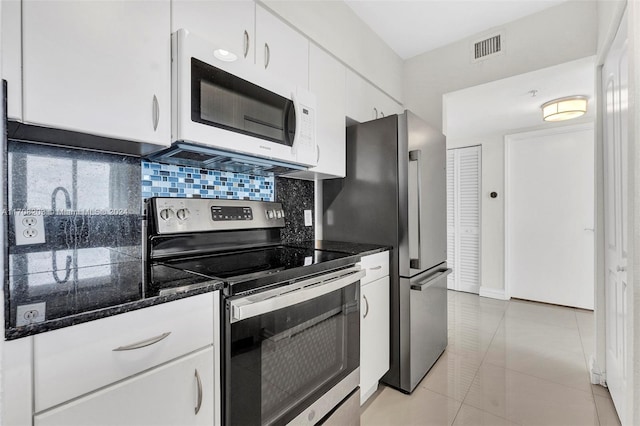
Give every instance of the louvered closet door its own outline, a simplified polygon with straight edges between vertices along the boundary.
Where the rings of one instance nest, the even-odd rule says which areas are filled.
[[[455,230],[456,213],[455,208],[455,198],[456,194],[455,187],[455,150],[448,150],[447,153],[446,175],[447,181],[447,261],[448,265],[453,271],[447,278],[447,287],[450,289],[456,289],[457,266],[455,261],[457,260],[455,239],[456,235]]]
[[[448,262],[454,270],[453,277],[449,282],[449,288],[462,291],[478,293],[480,282],[480,198],[481,166],[481,146],[456,149],[448,151],[447,175],[448,179],[448,256]]]

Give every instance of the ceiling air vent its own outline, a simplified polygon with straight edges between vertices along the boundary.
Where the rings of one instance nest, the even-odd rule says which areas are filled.
[[[486,59],[493,56],[497,55],[501,53],[503,49],[502,38],[502,34],[496,34],[488,38],[473,43],[472,48],[472,61],[475,62]]]

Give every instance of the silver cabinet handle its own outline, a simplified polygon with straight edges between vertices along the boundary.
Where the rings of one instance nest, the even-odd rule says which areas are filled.
[[[380,111],[380,114],[383,119],[385,116],[384,112]]]
[[[125,351],[138,349],[155,344],[159,342],[169,336],[172,332],[167,332],[155,337],[154,337],[138,342],[129,345],[123,346],[113,349],[113,351]]]
[[[268,44],[266,43],[265,42],[264,49],[264,53],[265,57],[264,62],[264,68],[267,69],[269,65],[270,61],[270,49]]]
[[[156,131],[159,123],[159,103],[156,95],[154,93],[153,100],[153,104],[152,113],[153,127],[154,131]]]
[[[197,415],[201,409],[203,396],[202,382],[197,369],[195,371],[195,376],[197,384],[197,404],[195,408],[195,414]]]
[[[373,108],[374,112],[374,118],[377,119],[378,117],[378,111],[376,107]]]
[[[382,268],[382,266],[381,265],[377,265],[379,266],[369,268],[369,270],[378,270]]]
[[[320,156],[320,148],[317,144],[316,149],[317,147],[316,151],[317,149],[317,162],[319,162]]]
[[[250,40],[248,32],[245,29],[244,34],[244,58],[246,58],[248,54],[250,46]]]
[[[627,268],[625,267],[617,266],[616,269],[617,272],[625,272]]]
[[[588,231],[595,232],[595,229],[593,228],[584,228],[585,231]]]
[[[417,161],[417,225],[418,253],[417,259],[410,259],[410,268],[419,269],[421,268],[421,254],[422,250],[421,237],[421,195],[422,191],[421,184],[422,180],[421,175],[421,151],[419,150],[409,151],[409,161]]]
[[[412,285],[410,286],[411,290],[416,290],[421,291],[425,290],[437,281],[447,276],[454,271],[450,268],[442,271],[431,277],[427,280],[419,284]]]
[[[369,312],[369,304],[367,299],[365,295],[363,293],[363,298],[365,302],[365,306],[366,306],[365,312],[363,316],[363,319],[366,318]]]

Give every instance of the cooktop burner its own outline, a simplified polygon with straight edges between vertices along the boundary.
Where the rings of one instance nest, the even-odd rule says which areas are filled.
[[[277,245],[278,246],[265,247],[212,254],[194,256],[164,261],[165,265],[213,279],[223,280],[229,284],[231,295],[265,288],[277,283],[307,276],[330,269],[340,268],[354,263],[353,256],[346,253],[317,250],[306,248]]]
[[[359,256],[332,250],[317,250],[313,248],[289,245],[281,240],[281,230],[285,225],[288,214],[280,203],[237,200],[152,198],[147,201],[148,230],[147,249],[151,278],[156,282],[172,282],[171,270],[193,273],[193,281],[220,280],[225,282],[224,295],[229,296],[250,293],[354,264],[359,260]],[[185,283],[185,289],[198,283]],[[171,269],[164,269],[153,265],[162,265]]]

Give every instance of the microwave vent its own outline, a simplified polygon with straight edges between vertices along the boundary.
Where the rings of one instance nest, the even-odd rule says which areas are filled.
[[[242,154],[225,151],[193,143],[180,141],[161,151],[148,155],[149,160],[171,164],[197,167],[230,172],[266,176],[275,176],[307,169],[302,166],[264,158],[254,157]]]

